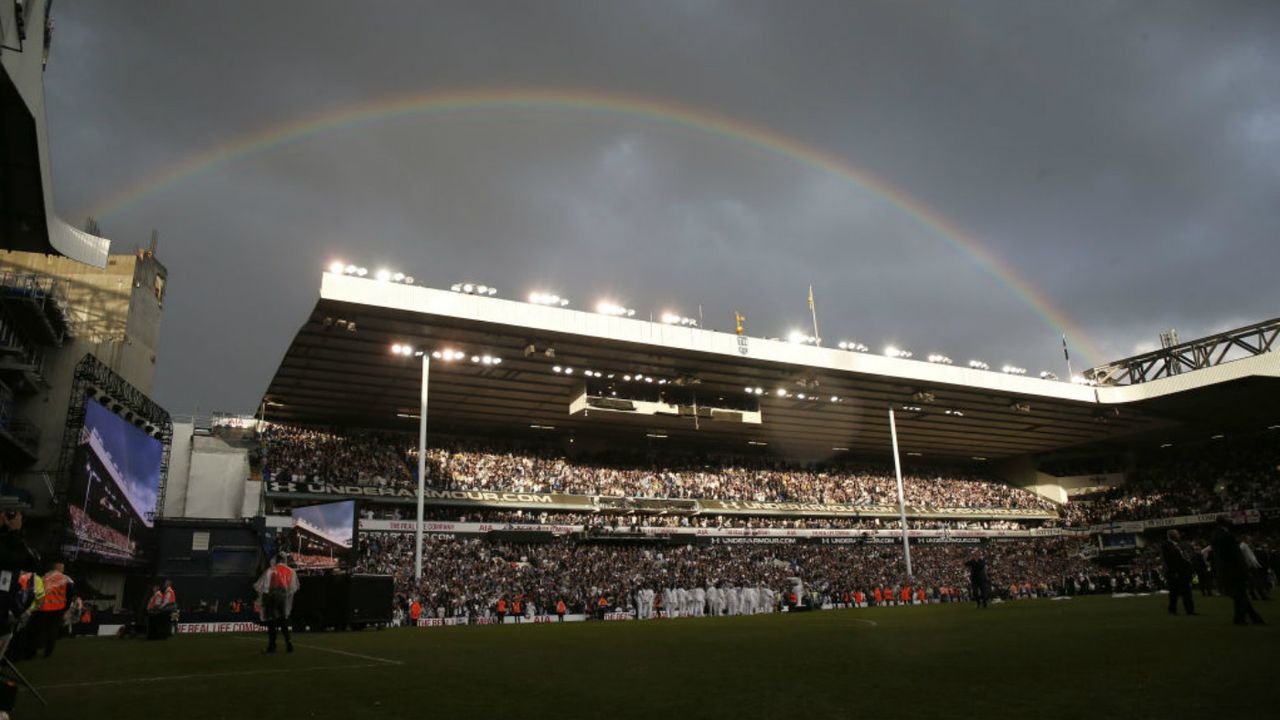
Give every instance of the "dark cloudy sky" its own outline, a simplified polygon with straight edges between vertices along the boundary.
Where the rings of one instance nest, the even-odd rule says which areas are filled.
[[[1045,2],[802,1],[468,2],[59,2],[46,86],[58,208],[75,222],[116,194],[208,150],[283,123],[409,94],[503,88],[578,89],[635,96],[717,114],[780,134],[859,168],[961,229],[1073,320],[1103,355],[1086,359],[1087,337],[1072,337],[1077,367],[1151,348],[1160,330],[1175,326],[1184,338],[1280,314],[1280,3],[1271,1]],[[316,299],[321,272],[331,258],[402,269],[434,287],[469,278],[496,285],[507,298],[552,288],[585,308],[606,293],[645,314],[669,308],[693,315],[701,303],[709,326],[729,328],[733,309],[746,313],[751,335],[776,336],[807,322],[806,286],[816,285],[823,336],[934,353],[1064,372],[1058,331],[966,254],[865,185],[725,136],[635,116],[535,108],[435,113],[361,124],[234,160],[160,188],[133,205],[97,217],[119,250],[128,251],[156,227],[171,280],[158,363],[156,398],[173,412],[253,409],[290,338]]]

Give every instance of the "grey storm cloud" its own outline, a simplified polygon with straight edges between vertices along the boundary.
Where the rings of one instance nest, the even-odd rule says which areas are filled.
[[[791,2],[487,2],[57,3],[56,34],[46,80],[58,206],[75,220],[92,208],[119,249],[142,243],[155,227],[171,279],[158,362],[157,398],[172,411],[252,409],[316,294],[321,270],[333,258],[402,268],[434,287],[473,277],[515,296],[546,286],[585,306],[606,294],[646,312],[703,310],[709,326],[727,329],[735,309],[748,315],[750,333],[774,337],[807,322],[806,292],[814,283],[826,340],[847,339],[1063,372],[1058,330],[963,247],[970,239],[1072,320],[1077,370],[1092,343],[1097,363],[1148,347],[1162,328],[1177,327],[1185,337],[1280,315],[1274,270],[1280,263],[1280,5],[1273,2]],[[123,208],[103,204],[196,157],[273,127],[412,94],[513,88],[612,93],[677,105],[776,133],[899,191],[910,206],[943,219],[969,240],[950,241],[873,186],[735,137],[633,114],[550,107],[475,108],[377,119],[233,157],[155,188]]]

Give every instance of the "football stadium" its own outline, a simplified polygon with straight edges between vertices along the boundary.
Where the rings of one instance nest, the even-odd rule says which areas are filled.
[[[723,330],[698,315],[630,308],[615,295],[572,300],[550,286],[513,293],[471,278],[434,287],[421,258],[385,264],[354,239],[303,272],[310,288],[301,312],[272,307],[198,329],[214,344],[251,329],[267,338],[247,353],[260,369],[253,410],[177,413],[161,404],[159,330],[169,284],[157,241],[124,253],[94,222],[77,229],[57,215],[42,79],[54,30],[48,1],[4,3],[0,231],[0,595],[0,718],[142,717],[170,713],[186,718],[395,717],[651,718],[689,712],[705,717],[1190,717],[1264,713],[1280,650],[1273,599],[1280,570],[1280,319],[1252,319],[1188,340],[1166,331],[1157,347],[1081,368],[1062,335],[1062,373],[820,335],[814,288],[808,287],[807,327],[770,336],[736,310]],[[181,367],[184,386],[210,381]]]

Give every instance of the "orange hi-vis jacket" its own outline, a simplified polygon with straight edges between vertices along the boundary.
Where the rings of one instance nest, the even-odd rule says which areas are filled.
[[[500,599],[497,604],[497,610],[499,614],[505,614],[507,606],[505,599]]]
[[[67,592],[72,580],[62,573],[54,571],[44,576],[45,595],[38,611],[45,612],[60,612],[65,610],[67,606]]]
[[[293,569],[283,564],[279,564],[275,566],[270,583],[272,588],[285,588],[286,590],[291,586],[294,573]]]
[[[876,586],[873,590],[873,597],[876,603],[878,604],[882,602],[883,596],[880,588]]]
[[[421,604],[416,600],[411,603],[409,613],[410,619],[416,623],[421,614]]]
[[[556,608],[557,614],[561,615],[565,614],[566,610],[565,604],[562,599],[557,602]]]

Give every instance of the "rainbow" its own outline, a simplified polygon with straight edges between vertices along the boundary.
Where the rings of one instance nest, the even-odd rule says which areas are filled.
[[[665,101],[596,91],[549,89],[482,89],[432,92],[377,100],[300,118],[244,135],[195,155],[147,177],[93,206],[84,214],[104,220],[186,180],[245,158],[333,131],[340,131],[394,118],[461,111],[489,110],[498,111],[539,109],[566,112],[586,112],[630,116],[717,136],[726,140],[749,145],[845,179],[897,207],[961,253],[1007,288],[1057,333],[1071,337],[1079,356],[1094,365],[1102,355],[1095,344],[1069,317],[1023,278],[1018,272],[942,216],[923,206],[919,201],[840,158],[773,131],[710,112]]]

